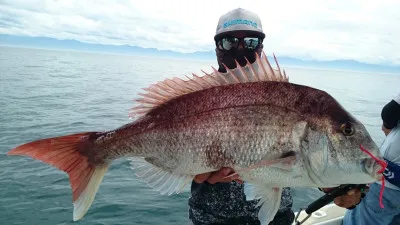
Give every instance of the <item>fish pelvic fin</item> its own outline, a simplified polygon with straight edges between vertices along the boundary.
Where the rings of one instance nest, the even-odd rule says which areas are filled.
[[[254,63],[247,62],[246,66],[241,66],[238,62],[236,68],[232,69],[226,68],[228,72],[224,73],[219,72],[212,66],[213,73],[209,73],[202,71],[203,75],[192,74],[192,77],[186,76],[186,80],[176,77],[159,82],[143,89],[146,93],[139,93],[140,98],[134,100],[138,104],[130,109],[129,116],[132,118],[137,118],[143,116],[154,108],[165,103],[170,100],[183,95],[210,88],[215,87],[240,83],[259,82],[273,81],[278,82],[289,82],[289,79],[284,70],[281,70],[277,58],[273,55],[277,69],[273,69],[265,53],[263,52],[260,57],[256,52],[256,59]]]
[[[256,184],[244,183],[244,192],[246,196],[247,201],[256,199],[260,199],[256,207],[261,206],[258,215],[259,220],[262,225],[268,225],[273,219],[280,207],[281,203],[282,188],[274,187],[267,187],[262,185]]]
[[[168,196],[182,193],[187,185],[190,184],[194,177],[194,176],[186,175],[183,171],[179,172],[167,171],[151,163],[152,162],[156,162],[150,158],[134,157],[129,158],[132,170],[133,170],[137,178],[142,182],[146,184],[154,190],[158,192],[162,195],[168,195]]]
[[[74,209],[73,216],[74,221],[80,220],[86,213],[92,204],[101,182],[108,168],[108,164],[102,165],[94,165],[89,162],[87,157],[80,152],[84,148],[89,148],[92,146],[88,137],[97,132],[87,132],[58,137],[39,140],[24,144],[15,148],[8,152],[8,155],[24,155],[42,161],[55,167],[67,173],[69,177],[72,193]],[[88,151],[88,149],[84,149],[84,151]]]

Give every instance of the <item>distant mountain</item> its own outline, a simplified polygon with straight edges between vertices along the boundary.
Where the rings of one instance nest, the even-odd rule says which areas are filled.
[[[144,48],[136,46],[124,45],[109,45],[86,43],[74,40],[60,40],[52,38],[42,37],[37,37],[17,36],[4,34],[0,34],[0,45],[39,48],[83,51],[107,53],[123,54],[149,56],[155,56],[173,58],[195,59],[206,60],[215,60],[215,51],[184,53],[167,50],[159,50],[155,48]],[[291,57],[279,56],[279,63],[283,66],[314,68],[343,70],[362,71],[372,72],[391,73],[396,73],[400,74],[400,66],[387,66],[363,63],[353,60],[340,60],[326,61],[304,60]]]
[[[86,43],[74,40],[61,40],[52,38],[44,37],[37,37],[17,36],[2,34],[0,34],[0,45],[16,46],[37,48],[69,50],[86,51],[92,52],[111,53],[135,55],[153,56],[151,55],[174,57],[182,57],[186,58],[188,57],[200,59],[212,59],[212,57],[215,57],[215,53],[211,52],[182,53],[168,50],[159,50],[155,48],[144,48],[136,46],[124,45],[109,45]]]

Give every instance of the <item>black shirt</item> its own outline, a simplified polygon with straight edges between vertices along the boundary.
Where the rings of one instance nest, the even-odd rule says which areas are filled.
[[[259,225],[258,214],[260,207],[256,207],[258,200],[247,201],[244,192],[244,185],[234,181],[230,183],[217,183],[212,185],[207,183],[198,184],[192,181],[191,191],[191,195],[189,199],[189,217],[194,225]],[[291,209],[293,200],[289,188],[283,188],[282,195],[281,207],[270,225],[291,225],[294,220],[294,214]]]

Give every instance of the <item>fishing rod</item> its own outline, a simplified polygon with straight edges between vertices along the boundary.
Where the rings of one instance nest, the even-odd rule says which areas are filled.
[[[327,193],[315,201],[310,204],[306,209],[302,209],[298,212],[295,218],[296,225],[300,225],[304,223],[312,214],[313,213],[331,202],[337,197],[338,197],[345,194],[349,191],[356,188],[363,188],[367,185],[363,184],[349,184],[345,185],[342,185],[338,187]],[[303,210],[308,214],[301,222],[297,221],[300,214]]]

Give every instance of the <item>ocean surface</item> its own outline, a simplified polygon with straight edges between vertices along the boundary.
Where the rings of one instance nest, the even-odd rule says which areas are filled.
[[[171,196],[162,196],[138,181],[131,171],[128,161],[122,159],[114,162],[105,176],[93,204],[83,220],[72,223],[72,198],[67,174],[43,163],[26,157],[10,157],[5,154],[18,145],[38,139],[85,131],[102,131],[115,128],[129,122],[128,111],[141,88],[169,77],[200,72],[201,69],[211,73],[211,65],[216,66],[215,61],[195,61],[79,52],[0,47],[0,224],[33,224],[37,225],[78,224],[98,225],[103,224],[164,224],[168,225],[188,224],[188,188],[183,194]],[[325,90],[333,96],[365,125],[375,141],[379,144],[385,139],[381,129],[380,110],[399,91],[400,81],[400,74],[385,74],[333,71],[285,67],[292,82],[307,85]],[[322,194],[316,189],[293,189],[295,211],[306,206]]]

